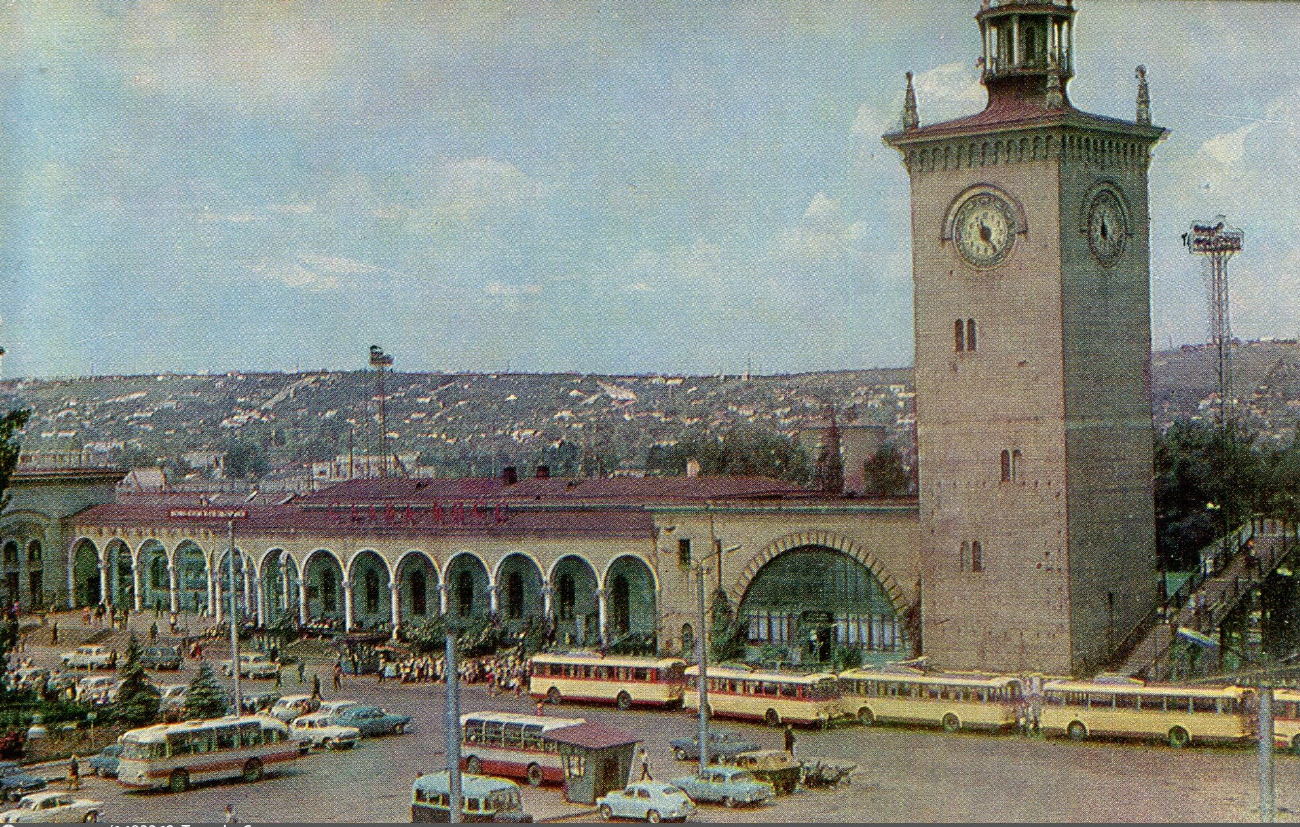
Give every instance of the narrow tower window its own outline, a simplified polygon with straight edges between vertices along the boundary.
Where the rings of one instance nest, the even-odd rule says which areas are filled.
[[[954,330],[955,351],[959,353],[964,352],[965,348],[965,326],[963,320],[959,319],[955,321]]]
[[[971,572],[983,572],[982,545],[980,541],[976,540],[971,543]]]
[[[976,320],[972,319],[968,319],[966,323],[966,350],[970,352],[975,352],[977,348]]]
[[[1001,451],[1001,474],[1000,479],[1002,483],[1010,482],[1012,478],[1012,464],[1011,453],[1007,450]]]
[[[1013,481],[1020,481],[1021,477],[1020,473],[1020,469],[1022,457],[1022,452],[1018,449],[1014,449],[1011,453],[1011,477]]]
[[[960,569],[962,572],[969,570],[970,562],[970,544],[966,541],[962,541],[960,545]]]

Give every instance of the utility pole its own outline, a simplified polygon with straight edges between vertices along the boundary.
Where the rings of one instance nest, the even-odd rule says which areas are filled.
[[[1227,228],[1224,216],[1219,215],[1210,223],[1194,223],[1188,233],[1183,234],[1183,241],[1191,253],[1204,256],[1209,263],[1209,278],[1208,293],[1210,316],[1211,345],[1216,348],[1218,378],[1220,401],[1220,425],[1227,433],[1232,415],[1232,372],[1229,291],[1227,264],[1232,255],[1242,250],[1245,235],[1239,230]]]
[[[229,542],[228,565],[230,633],[231,641],[231,669],[233,681],[233,691],[236,717],[242,716],[242,699],[240,683],[240,660],[237,617],[237,604],[235,590],[234,557],[236,553],[234,538],[234,519],[228,519],[228,536]]]
[[[699,774],[703,776],[708,766],[707,713],[707,662],[705,604],[705,570],[702,562],[696,565],[698,612],[697,620],[699,627],[696,637],[698,674],[698,692],[699,714],[698,726],[699,734]]]
[[[456,635],[452,625],[448,623],[445,627],[445,660],[444,672],[446,696],[445,701],[445,721],[447,765],[449,780],[449,822],[460,823],[462,819],[462,797],[460,763],[460,745],[461,733],[458,691],[458,669],[456,659]]]
[[[386,477],[388,465],[387,438],[384,384],[383,375],[385,367],[391,367],[393,363],[393,356],[385,354],[378,345],[371,345],[370,350],[370,365],[378,370],[379,421],[380,435],[379,441],[380,467],[380,477]]]

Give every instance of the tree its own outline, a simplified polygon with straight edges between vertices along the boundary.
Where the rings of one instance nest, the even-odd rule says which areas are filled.
[[[234,479],[256,479],[265,475],[269,469],[269,463],[264,449],[260,444],[243,440],[235,440],[228,446],[225,459],[225,471],[227,476]]]
[[[672,446],[651,448],[647,455],[647,471],[663,475],[680,475],[685,473],[687,462],[693,459],[700,462],[702,474],[712,476],[764,476],[800,483],[808,483],[813,473],[806,451],[793,440],[783,435],[748,426],[739,426],[717,437],[701,432],[686,435]]]
[[[902,456],[892,444],[885,444],[872,457],[864,463],[864,495],[871,497],[895,497],[909,495],[913,489],[913,475],[904,465]]]
[[[10,479],[17,467],[21,447],[17,435],[28,422],[31,410],[12,410],[0,419],[0,512],[7,508],[11,498],[8,488]],[[6,673],[8,666],[8,654],[18,642],[18,618],[5,611],[0,626],[0,676]],[[0,698],[8,692],[0,685]]]
[[[225,690],[218,682],[210,665],[204,660],[199,667],[198,672],[189,686],[184,708],[187,719],[217,718],[229,714],[230,704]]]
[[[153,723],[157,719],[160,705],[160,693],[148,678],[139,661],[141,651],[136,635],[132,633],[129,640],[125,663],[120,672],[121,677],[117,696],[114,705],[114,713],[116,720],[131,728],[143,727]]]

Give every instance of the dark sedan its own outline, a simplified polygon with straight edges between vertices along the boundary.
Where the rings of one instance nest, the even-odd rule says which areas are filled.
[[[348,707],[332,717],[333,723],[343,726],[357,727],[364,737],[403,733],[412,720],[410,716],[392,714],[378,707],[357,705]]]
[[[724,759],[732,759],[738,754],[761,749],[759,745],[734,732],[717,730],[708,730],[708,752],[710,761],[715,762]],[[700,752],[698,734],[694,734],[690,737],[674,739],[669,742],[676,760],[698,760]]]
[[[46,779],[25,773],[18,763],[11,761],[0,762],[0,800],[16,800],[29,793],[46,789]]]
[[[115,778],[118,773],[118,766],[123,747],[117,743],[106,747],[97,754],[88,759],[87,763],[92,773],[107,778]]]
[[[148,669],[163,670],[179,670],[182,665],[182,659],[175,649],[170,647],[152,646],[144,649],[139,656],[139,662],[141,666]]]

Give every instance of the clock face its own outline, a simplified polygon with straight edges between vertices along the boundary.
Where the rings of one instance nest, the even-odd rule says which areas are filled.
[[[1117,195],[1112,190],[1104,189],[1095,195],[1088,207],[1086,232],[1091,250],[1095,258],[1104,265],[1114,264],[1121,256],[1125,247],[1128,233],[1127,220],[1124,208]]]
[[[962,258],[975,267],[986,268],[999,264],[1008,256],[1014,244],[1016,232],[1015,214],[1010,204],[1000,196],[989,192],[974,194],[959,206],[955,219],[953,230],[954,241]]]

